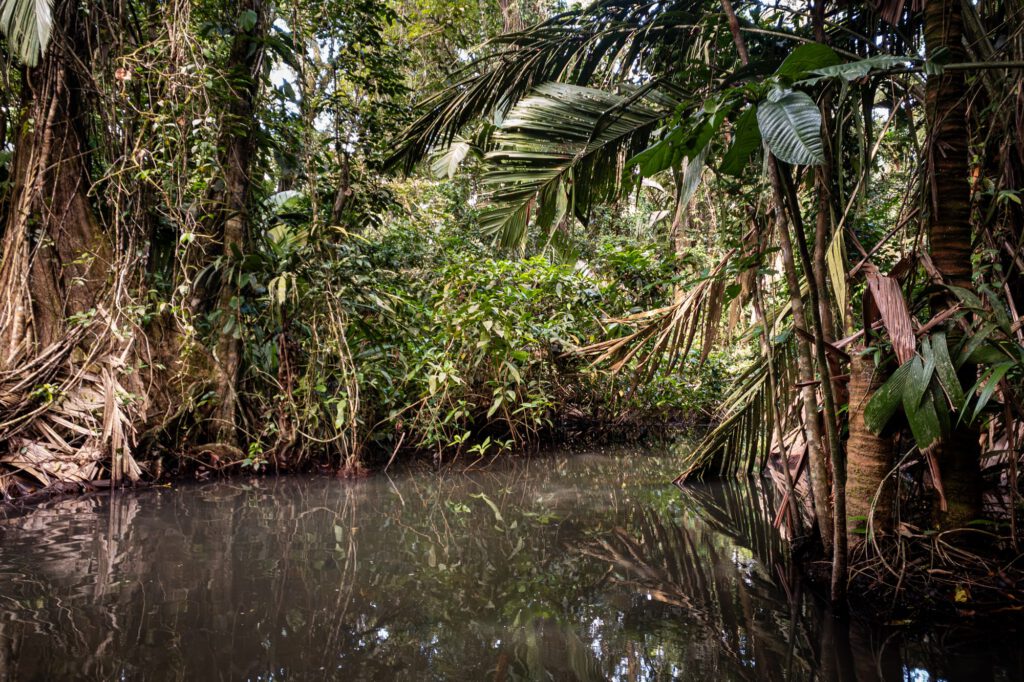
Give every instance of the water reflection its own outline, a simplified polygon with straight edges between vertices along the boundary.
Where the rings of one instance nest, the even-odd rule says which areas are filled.
[[[1024,673],[1017,632],[891,629],[836,625],[794,577],[783,546],[766,521],[775,509],[768,490],[752,482],[677,490],[665,484],[675,468],[671,459],[627,453],[597,453],[466,473],[422,473],[350,483],[308,478],[219,483],[58,502],[23,517],[0,520],[0,679],[437,679],[494,680],[801,679],[852,680],[1021,679]]]

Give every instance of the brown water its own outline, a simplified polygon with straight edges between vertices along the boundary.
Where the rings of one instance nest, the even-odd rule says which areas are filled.
[[[835,623],[793,575],[782,546],[764,520],[773,505],[757,482],[696,486],[683,494],[667,483],[676,468],[673,458],[620,452],[544,458],[468,473],[411,472],[350,483],[312,477],[219,482],[56,502],[18,518],[0,519],[0,679],[423,680],[733,680],[1023,680],[1020,630],[908,624],[888,628]]]

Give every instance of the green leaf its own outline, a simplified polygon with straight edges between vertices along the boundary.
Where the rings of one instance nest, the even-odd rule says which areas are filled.
[[[962,303],[971,308],[978,310],[984,310],[984,305],[979,297],[973,292],[965,288],[952,285],[947,285],[947,288],[955,294],[959,298]]]
[[[875,393],[865,407],[864,420],[869,430],[877,435],[883,430],[901,404],[904,387],[911,371],[911,362],[908,361],[899,367],[893,374]]]
[[[941,386],[950,403],[955,410],[960,410],[964,402],[964,392],[949,355],[947,340],[944,332],[936,332],[931,335],[931,345],[934,355],[936,372]]]
[[[911,430],[919,449],[924,450],[930,447],[942,437],[942,430],[931,393],[926,393],[923,400],[918,406],[911,410],[906,410],[906,402],[904,406]]]
[[[985,342],[976,347],[966,359],[971,364],[991,365],[1006,360],[1007,356],[995,343],[989,342]]]
[[[725,154],[719,167],[721,172],[735,176],[741,175],[745,168],[751,155],[761,143],[762,139],[760,130],[757,124],[757,108],[754,104],[745,110],[733,125],[734,139],[732,144]]]
[[[796,165],[819,165],[824,163],[824,149],[821,134],[821,115],[816,104],[806,93],[790,90],[773,93],[768,99],[760,104],[757,113],[758,124],[762,135],[772,153],[782,161]]]
[[[972,421],[977,418],[988,402],[993,394],[999,382],[1016,363],[1012,362],[1005,362],[994,366],[987,371],[979,380],[978,385],[986,381],[987,376],[987,382],[979,397],[972,415]]]
[[[250,9],[241,12],[237,20],[238,27],[244,32],[252,31],[255,27],[258,21],[258,16],[256,12]]]
[[[931,376],[931,369],[934,369],[934,363],[929,370],[927,364],[915,356],[905,364],[911,365],[902,396],[904,409],[908,416],[917,409],[926,393]]]
[[[850,81],[865,77],[873,70],[882,70],[900,67],[912,62],[915,58],[887,55],[879,55],[874,57],[846,63],[813,68],[809,71],[818,76],[801,81],[802,84],[811,85],[825,79],[834,78]]]
[[[964,363],[971,359],[975,352],[997,328],[994,323],[986,323],[968,336],[961,350],[958,354],[956,365],[957,368],[961,367]]]
[[[783,62],[777,70],[776,75],[795,80],[802,78],[812,71],[841,64],[841,59],[833,49],[820,43],[806,43],[797,46]]]
[[[36,66],[48,47],[52,30],[52,0],[0,0],[0,33],[4,34],[13,53],[26,65],[30,67]]]
[[[696,127],[691,127],[692,124],[680,125],[670,130],[661,140],[629,159],[626,167],[637,167],[641,176],[649,177],[667,169],[676,167],[685,159],[693,159],[705,148],[720,126],[721,120],[716,117],[699,123]]]

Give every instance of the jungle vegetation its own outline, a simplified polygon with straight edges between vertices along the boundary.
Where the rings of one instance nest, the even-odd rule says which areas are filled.
[[[921,555],[941,572],[972,577],[943,583],[954,597],[1007,581],[1018,553],[1024,372],[1022,181],[1024,170],[1024,7],[1013,0],[734,2],[730,0],[598,0],[591,3],[398,0],[90,1],[0,0],[0,458],[5,498],[56,485],[151,480],[169,472],[326,469],[350,475],[412,455],[483,458],[521,451],[582,431],[623,432],[708,416],[714,421],[679,478],[770,473],[785,493],[776,519],[784,534],[827,559],[832,600],[842,604],[850,580],[872,575],[896,583]]]

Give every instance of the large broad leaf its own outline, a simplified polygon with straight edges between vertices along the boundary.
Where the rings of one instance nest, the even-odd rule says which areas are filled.
[[[36,66],[47,48],[50,38],[52,26],[52,0],[0,0],[0,30],[6,38],[14,54],[24,63],[29,66]]]
[[[762,139],[760,130],[757,121],[757,106],[751,106],[742,113],[733,126],[734,138],[733,142],[723,157],[719,169],[724,173],[735,176],[741,175],[745,168],[752,153],[761,145]]]
[[[783,76],[793,80],[797,80],[816,70],[840,65],[841,59],[831,47],[818,43],[805,43],[796,47],[783,62],[777,70],[776,75]]]
[[[758,108],[757,118],[761,134],[773,154],[782,161],[797,165],[819,165],[824,163],[824,151],[821,133],[821,115],[816,104],[806,93],[790,90],[773,92]]]

